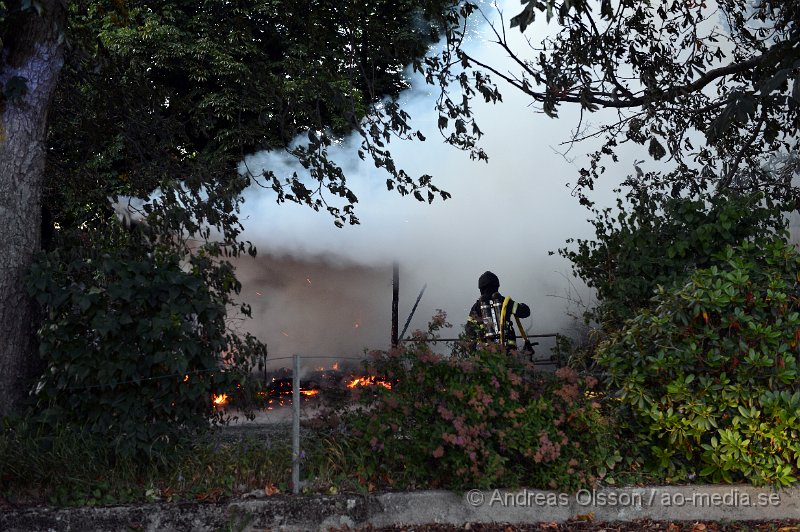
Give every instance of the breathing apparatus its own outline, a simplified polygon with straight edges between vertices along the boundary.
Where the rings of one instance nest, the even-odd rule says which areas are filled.
[[[505,307],[507,303],[497,292],[487,301],[481,299],[480,308],[482,322],[484,326],[484,339],[491,342],[502,342],[504,321]]]
[[[510,323],[510,315],[513,315],[524,341],[522,352],[534,362],[534,351],[533,346],[539,344],[530,341],[520,320],[516,315],[511,314],[510,304],[511,300],[507,295],[504,299],[499,293],[494,293],[489,301],[481,300],[480,305],[481,317],[484,328],[484,340],[488,342],[499,343],[504,346],[509,334],[513,334],[513,327]]]

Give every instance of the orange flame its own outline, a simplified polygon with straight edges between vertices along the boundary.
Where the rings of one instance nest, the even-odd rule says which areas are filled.
[[[212,394],[212,402],[217,406],[221,406],[227,404],[228,400],[228,395],[223,393],[223,394],[218,395],[214,394]]]
[[[313,396],[319,394],[319,390],[302,390],[301,388],[300,393],[307,396]]]
[[[391,390],[391,383],[382,380],[378,380],[374,377],[356,377],[345,386],[352,389],[358,386],[379,385]]]

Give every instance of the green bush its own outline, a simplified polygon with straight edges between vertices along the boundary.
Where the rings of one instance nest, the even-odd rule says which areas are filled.
[[[67,424],[106,440],[115,454],[124,457],[158,454],[174,445],[178,439],[191,436],[209,426],[209,421],[221,421],[221,413],[212,406],[212,394],[230,391],[246,376],[252,358],[262,347],[250,336],[240,338],[228,331],[225,323],[227,294],[236,283],[231,267],[198,253],[183,268],[176,254],[133,254],[119,250],[115,253],[65,259],[56,254],[42,257],[33,267],[30,279],[31,291],[42,308],[43,320],[37,335],[46,369],[33,392],[33,417],[54,433]]]
[[[573,489],[591,484],[620,458],[609,446],[609,423],[599,412],[600,405],[583,393],[597,382],[591,377],[585,380],[566,367],[554,374],[534,373],[527,363],[499,351],[485,350],[463,358],[449,358],[431,352],[426,342],[420,341],[401,350],[374,353],[367,365],[368,373],[385,384],[364,387],[359,390],[359,407],[354,411],[344,411],[343,420],[349,439],[346,460],[363,485],[405,488],[436,487],[452,489],[527,486],[531,487]],[[441,315],[434,320],[434,328],[445,321]]]
[[[598,306],[588,312],[587,318],[596,322],[606,330],[615,330],[642,308],[647,308],[658,286],[670,287],[676,283],[680,284],[697,268],[706,268],[718,263],[715,256],[729,245],[738,245],[743,241],[774,236],[785,231],[786,222],[779,208],[762,195],[725,194],[716,196],[700,195],[693,198],[673,197],[645,189],[628,195],[629,205],[618,199],[616,213],[610,208],[594,211],[595,240],[577,240],[577,250],[561,249],[559,253],[572,262],[574,274],[596,290]]]
[[[651,310],[644,310],[598,348],[598,362],[607,373],[609,386],[620,400],[620,419],[629,419],[631,428],[647,452],[648,464],[653,471],[666,471],[670,477],[681,481],[695,474],[717,481],[748,481],[758,484],[788,484],[796,480],[800,463],[800,385],[797,374],[800,332],[800,253],[779,239],[731,246],[715,259],[719,265],[696,271],[685,284],[671,289],[660,289]]]

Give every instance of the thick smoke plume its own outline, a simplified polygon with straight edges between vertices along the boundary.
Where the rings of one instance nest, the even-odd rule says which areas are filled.
[[[444,309],[455,328],[446,336],[457,336],[478,293],[477,278],[486,270],[493,270],[501,280],[500,292],[532,306],[533,315],[524,325],[534,333],[569,332],[567,295],[589,300],[592,293],[579,285],[576,292],[568,263],[547,253],[562,248],[567,237],[590,237],[589,213],[571,194],[570,182],[574,183],[592,145],[584,142],[573,149],[574,163],[560,153],[579,117],[565,108],[558,120],[549,119],[528,106],[529,101],[510,89],[505,91],[503,104],[475,107],[490,163],[471,162],[466,154],[446,146],[436,128],[435,89],[412,77],[413,88],[401,97],[417,128],[429,139],[425,142],[391,142],[397,165],[412,175],[433,174],[436,185],[453,194],[452,199],[430,205],[386,191],[384,172],[361,162],[355,154],[355,139],[348,140],[334,153],[359,201],[356,209],[362,225],[337,229],[328,216],[294,204],[276,205],[273,192],[255,187],[248,193],[243,210],[245,237],[258,244],[259,258],[240,260],[238,266],[246,299],[253,304],[254,320],[244,325],[268,344],[271,358],[292,355],[359,356],[365,348],[388,348],[390,333],[392,260],[400,263],[400,324],[401,328],[422,285],[428,286],[409,330],[423,328],[437,309]],[[278,174],[299,170],[283,155],[261,152],[246,159],[247,167],[257,174],[260,168],[270,168]],[[608,190],[594,192],[598,204],[612,205],[611,185],[625,175],[609,175]],[[499,48],[476,38],[474,45],[486,48],[482,55],[498,54]],[[621,169],[632,169],[633,158],[622,156]]]

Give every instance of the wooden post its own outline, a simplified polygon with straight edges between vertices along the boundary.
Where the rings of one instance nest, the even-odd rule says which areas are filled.
[[[398,345],[398,307],[399,285],[399,264],[396,260],[393,264],[392,299],[391,335],[391,347],[395,349]]]

